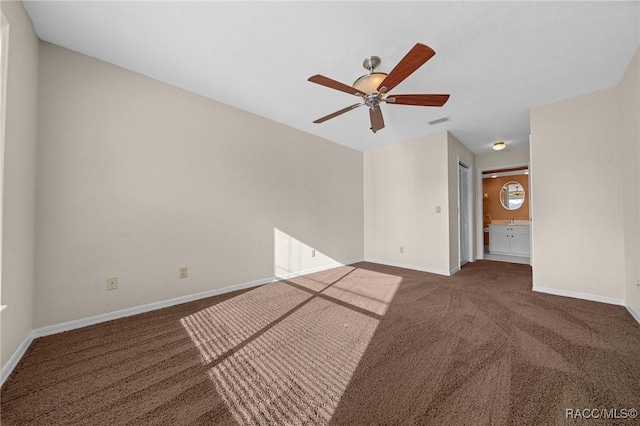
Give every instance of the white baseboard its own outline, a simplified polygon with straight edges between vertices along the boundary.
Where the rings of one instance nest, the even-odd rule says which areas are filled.
[[[418,271],[432,273],[445,276],[449,276],[456,272],[460,269],[458,268],[451,271],[441,270],[419,266],[412,265],[386,261],[382,260],[369,258],[365,258],[366,262],[376,263],[380,264],[408,269],[416,270]]]
[[[262,285],[275,281],[275,277],[266,279],[258,280],[203,292],[138,306],[62,323],[52,325],[32,330],[25,338],[25,339],[2,369],[2,375],[0,385],[6,380],[24,354],[31,343],[36,338],[51,335],[84,327],[112,320],[168,307],[201,299],[239,290],[250,288]]]
[[[47,326],[33,330],[35,338],[54,334],[104,322],[168,307],[226,293],[258,286],[272,282],[276,279],[274,277],[234,285],[179,297],[138,306],[71,321]]]
[[[537,292],[555,295],[580,299],[616,305],[624,306],[625,304],[623,299],[614,298],[584,293],[570,291],[546,287],[537,286],[533,286],[532,290]]]
[[[363,261],[362,258],[344,262],[338,262],[331,264],[300,271],[292,272],[277,276],[229,286],[221,288],[138,306],[62,323],[52,325],[32,330],[27,336],[6,364],[1,368],[0,386],[4,383],[20,360],[34,339],[108,321],[168,307],[201,299],[249,288],[255,287],[279,280],[307,274]]]
[[[640,324],[640,313],[633,308],[630,304],[626,303],[625,302],[625,307],[629,313],[633,316],[636,321]]]
[[[16,350],[6,364],[2,367],[0,375],[0,385],[1,387],[12,372],[28,349],[34,338],[33,330],[27,334],[27,335],[23,341]]]
[[[364,261],[363,257],[362,258],[354,259],[344,262],[337,262],[330,264],[299,271],[293,272],[288,272],[283,274],[279,273],[275,275],[275,279],[288,279],[296,277],[326,270],[334,268]]]

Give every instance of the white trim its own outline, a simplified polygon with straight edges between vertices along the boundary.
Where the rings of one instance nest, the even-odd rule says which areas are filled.
[[[108,321],[168,307],[197,300],[240,290],[251,288],[262,285],[282,279],[290,278],[332,268],[362,261],[362,259],[357,259],[342,263],[338,262],[328,265],[290,273],[283,275],[242,283],[203,292],[137,306],[103,314],[62,323],[47,326],[33,330],[34,337],[41,337],[75,329]]]
[[[35,338],[46,336],[76,329],[120,318],[160,309],[205,298],[219,295],[231,292],[255,287],[280,280],[308,274],[363,261],[363,258],[343,262],[339,262],[273,277],[233,285],[221,288],[138,306],[85,318],[38,328],[29,332],[22,343],[1,370],[0,387],[9,376]]]
[[[322,266],[307,269],[295,272],[291,272],[284,274],[275,274],[275,280],[282,279],[288,279],[317,272],[323,271],[334,268],[364,261],[363,257],[343,262],[337,262],[330,264]]]
[[[529,191],[529,210],[530,232],[530,249],[529,264],[533,269],[533,257],[534,245],[533,240],[534,232],[534,220],[533,222],[534,214],[534,186],[532,180],[532,165],[533,167],[532,158],[532,143],[531,134],[529,134],[529,163],[528,167],[529,171],[528,179]]]
[[[475,171],[476,175],[475,186],[475,193],[476,213],[475,217],[476,223],[475,231],[476,235],[476,254],[475,258],[478,260],[484,259],[484,219],[483,196],[482,169],[478,167]]]
[[[604,303],[616,305],[624,306],[625,304],[623,299],[614,298],[586,293],[575,292],[571,291],[539,286],[533,286],[532,290],[537,292],[555,295],[580,299]]]
[[[505,172],[489,173],[490,174],[484,173],[482,175],[482,179],[486,178],[501,177],[511,176],[524,175],[529,173],[529,169],[523,170],[525,169],[521,170]],[[500,168],[502,168],[501,165]]]
[[[211,290],[147,304],[133,307],[67,322],[47,326],[33,330],[34,337],[41,337],[59,333],[124,317],[135,315],[197,300],[262,285],[275,281],[275,278],[267,278]]]
[[[0,65],[2,68],[0,71],[0,290],[2,286],[2,256],[3,226],[4,204],[3,206],[4,192],[4,177],[6,122],[6,111],[8,63],[8,55],[10,27],[9,22],[0,9]]]
[[[0,375],[0,386],[2,386],[24,355],[32,342],[34,338],[33,330],[27,334],[27,335],[23,341],[11,357],[3,367],[2,367]]]
[[[4,191],[4,162],[6,127],[6,105],[8,62],[8,56],[10,25],[4,14],[0,10],[0,65],[2,68],[0,71],[0,290],[2,286],[2,268],[3,214],[4,209],[3,205]],[[0,370],[0,387],[13,370],[26,351],[33,339],[30,332],[23,342],[5,365]],[[3,305],[0,309],[0,311],[5,309],[7,305]]]
[[[362,261],[362,258],[346,261],[348,262],[339,262],[295,272],[291,272],[281,275],[215,289],[202,292],[160,301],[121,310],[98,315],[92,317],[84,318],[58,324],[51,325],[33,330],[34,337],[38,337],[47,336],[103,322],[164,308],[214,296],[254,287],[266,284],[283,279],[286,279],[321,271]]]
[[[624,304],[624,305],[627,310],[640,325],[640,313],[637,311],[636,311],[634,307],[627,303]]]
[[[457,155],[457,162],[458,166],[456,171],[457,185],[457,218],[458,240],[458,258],[457,267],[450,271],[450,275],[458,272],[463,265],[461,261],[462,255],[461,221],[460,184],[460,167],[467,169],[467,255],[467,262],[474,261],[474,212],[473,197],[474,193],[473,182],[473,174],[474,170],[472,166],[467,165],[466,162]]]
[[[451,271],[441,270],[419,266],[412,265],[399,263],[395,262],[390,262],[377,259],[368,258],[364,257],[366,262],[376,263],[384,265],[397,267],[402,268],[409,269],[441,275],[445,276],[449,276],[456,272],[458,268]]]

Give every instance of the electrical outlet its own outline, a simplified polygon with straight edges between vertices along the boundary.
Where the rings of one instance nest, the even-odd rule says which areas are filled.
[[[118,288],[118,277],[110,277],[106,279],[106,289],[109,290],[114,290]]]
[[[317,250],[313,249],[311,251],[311,257],[315,257],[316,255],[316,251]]]
[[[181,267],[179,270],[179,277],[180,279],[187,278],[188,276],[188,268],[186,267]]]
[[[404,253],[404,247],[402,246],[401,245],[399,249],[400,253]]]
[[[435,210],[437,214],[441,213],[441,206],[436,206]]]

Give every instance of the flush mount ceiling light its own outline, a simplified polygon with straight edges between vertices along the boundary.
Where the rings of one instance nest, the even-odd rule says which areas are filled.
[[[502,141],[501,141],[493,144],[493,149],[496,150],[501,150],[505,148],[506,147],[506,143]]]

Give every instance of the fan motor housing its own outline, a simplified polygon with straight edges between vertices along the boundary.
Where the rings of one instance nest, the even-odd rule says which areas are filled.
[[[365,105],[371,108],[375,108],[377,106],[381,103],[381,97],[379,93],[371,93],[366,96],[363,100],[364,100]]]

